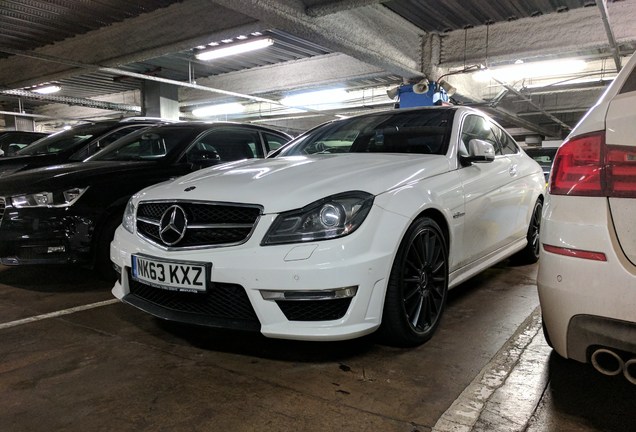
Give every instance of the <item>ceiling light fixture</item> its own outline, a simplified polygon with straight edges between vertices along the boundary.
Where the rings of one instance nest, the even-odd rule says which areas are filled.
[[[539,62],[517,64],[508,66],[489,68],[478,72],[473,75],[474,79],[481,82],[486,82],[493,78],[505,82],[511,82],[523,79],[538,78],[571,74],[583,71],[587,64],[582,60],[570,59],[568,60],[558,60]]]
[[[280,100],[280,103],[287,106],[295,107],[299,107],[332,104],[342,102],[348,99],[349,96],[345,89],[339,88],[335,89],[332,89],[306,92],[288,96]]]
[[[200,60],[206,61],[243,53],[265,48],[274,44],[274,40],[270,38],[264,38],[262,39],[254,39],[247,42],[237,43],[232,43],[222,47],[199,52],[195,54],[195,57]]]
[[[61,90],[61,87],[56,85],[49,85],[37,88],[36,88],[32,90],[33,92],[41,94],[50,94],[55,93]]]
[[[193,117],[201,118],[217,116],[222,115],[237,114],[245,112],[245,107],[239,103],[225,103],[227,104],[222,104],[206,106],[192,110]]]

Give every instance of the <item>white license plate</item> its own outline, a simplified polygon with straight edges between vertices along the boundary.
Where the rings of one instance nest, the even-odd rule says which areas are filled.
[[[132,255],[132,277],[136,280],[154,287],[175,291],[198,292],[205,292],[209,273],[210,264],[204,263],[182,262],[174,262],[158,260],[149,257]]]

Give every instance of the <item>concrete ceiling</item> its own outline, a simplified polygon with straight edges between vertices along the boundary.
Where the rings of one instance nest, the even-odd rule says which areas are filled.
[[[9,0],[0,2],[0,110],[4,114],[20,111],[33,116],[40,125],[58,125],[69,119],[113,117],[140,113],[142,82],[151,80],[178,85],[182,118],[190,118],[192,109],[206,104],[237,101],[248,105],[247,113],[231,119],[260,122],[300,130],[338,116],[393,106],[384,91],[408,78],[425,77],[434,80],[443,77],[457,88],[456,101],[486,109],[516,135],[535,134],[558,138],[564,136],[596,100],[617,69],[636,48],[636,1],[628,0],[606,2],[589,0],[338,0],[217,0],[147,1],[104,0],[97,2]],[[522,60],[526,63],[573,57],[587,61],[585,70],[572,74],[507,82],[497,81],[478,82],[473,78],[476,65],[485,65],[493,69]],[[286,94],[298,90],[326,88],[335,86],[349,88],[352,99],[343,106],[327,111],[285,109],[276,102]],[[197,61],[194,55],[199,48],[255,35],[271,37],[275,45],[260,51],[211,62]],[[33,94],[33,87],[48,82],[56,82],[64,89],[53,97]]]

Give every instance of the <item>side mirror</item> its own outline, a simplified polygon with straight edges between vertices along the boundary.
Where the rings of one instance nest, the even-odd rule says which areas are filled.
[[[488,163],[494,161],[495,155],[495,151],[494,146],[490,143],[486,141],[478,139],[471,139],[468,144],[468,156],[460,156],[462,163],[467,165],[473,163]]]

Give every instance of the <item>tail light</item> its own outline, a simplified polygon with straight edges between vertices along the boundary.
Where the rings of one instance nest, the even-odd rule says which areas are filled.
[[[605,145],[605,131],[599,131],[574,137],[565,142],[558,151],[555,159],[550,180],[550,194],[555,195],[590,196],[598,196],[636,198],[636,147]]]

